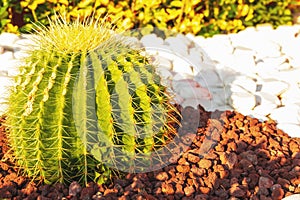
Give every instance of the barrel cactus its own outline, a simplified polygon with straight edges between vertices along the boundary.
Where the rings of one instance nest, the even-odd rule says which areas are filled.
[[[8,112],[9,142],[17,164],[26,175],[34,179],[50,183],[60,182],[67,183],[75,180],[84,183],[103,177],[109,176],[112,168],[124,170],[141,171],[147,166],[156,164],[150,157],[155,157],[157,162],[162,162],[161,148],[169,143],[176,132],[174,124],[180,124],[176,117],[178,113],[177,109],[171,103],[171,96],[155,71],[155,66],[149,63],[148,58],[141,55],[141,49],[131,48],[130,43],[125,43],[124,38],[114,32],[108,22],[89,19],[83,21],[67,22],[61,16],[50,23],[49,27],[38,28],[34,46],[29,52],[21,68],[11,92]]]

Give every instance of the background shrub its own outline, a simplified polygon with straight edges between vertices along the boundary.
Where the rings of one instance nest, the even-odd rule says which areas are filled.
[[[299,0],[128,0],[115,0],[111,1],[107,0],[33,0],[2,0],[0,12],[0,31],[12,32],[16,33],[25,32],[32,30],[32,26],[31,22],[39,22],[45,25],[48,23],[47,17],[53,18],[55,12],[66,12],[68,19],[80,17],[81,18],[86,15],[90,15],[94,12],[96,17],[108,14],[113,22],[114,20],[118,26],[129,28],[134,28],[149,27],[149,31],[153,27],[168,29],[183,33],[191,33],[198,35],[210,36],[220,33],[233,33],[244,29],[245,27],[263,23],[269,23],[276,27],[283,24],[292,24],[292,11],[297,9],[300,4]]]

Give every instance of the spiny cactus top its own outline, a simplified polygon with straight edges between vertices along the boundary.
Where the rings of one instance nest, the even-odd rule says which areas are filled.
[[[148,59],[140,54],[140,50],[132,49],[130,45],[124,43],[124,37],[120,37],[111,29],[109,23],[87,20],[83,24],[78,21],[69,23],[60,18],[50,23],[50,27],[40,29],[36,38],[36,46],[31,49],[24,65],[20,67],[20,73],[16,78],[16,84],[10,96],[10,105],[8,114],[9,138],[10,145],[14,153],[17,163],[28,176],[50,183],[59,182],[81,181],[83,183],[110,175],[110,168],[127,171],[144,171],[151,168],[163,161],[162,154],[167,155],[168,148],[161,150],[172,138],[176,131],[172,124],[179,124],[174,114],[178,112],[170,102],[170,97],[157,74],[153,65],[149,64]]]

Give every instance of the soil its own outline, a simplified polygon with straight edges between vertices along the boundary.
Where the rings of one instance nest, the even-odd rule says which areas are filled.
[[[101,185],[91,182],[85,187],[81,187],[76,181],[67,186],[61,184],[47,185],[32,182],[27,178],[18,174],[13,162],[13,158],[3,156],[8,150],[5,127],[0,125],[0,163],[0,199],[30,200],[34,199],[43,200],[50,200],[57,199],[72,200],[81,199],[85,200],[116,199],[128,200],[137,199],[146,199],[150,200],[161,199],[194,199],[198,200],[207,199],[226,199],[235,200],[239,199],[266,200],[280,199],[293,194],[300,193],[300,138],[292,138],[277,128],[274,121],[260,122],[256,119],[236,112],[226,111],[206,112],[200,106],[199,109],[186,108],[187,115],[191,112],[200,112],[200,117],[197,133],[190,133],[181,138],[181,147],[190,144],[180,158],[162,169],[153,172],[134,174],[128,174],[123,178],[114,178],[110,184]],[[194,123],[196,119],[191,117],[187,123]],[[189,138],[193,138],[193,143],[187,142]],[[1,118],[0,123],[4,122],[6,118]]]

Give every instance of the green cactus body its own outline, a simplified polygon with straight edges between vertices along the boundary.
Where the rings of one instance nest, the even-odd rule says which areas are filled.
[[[98,166],[106,163],[110,167],[125,169],[129,166],[136,166],[139,159],[143,162],[150,155],[170,140],[169,134],[175,134],[175,130],[168,124],[179,123],[170,113],[177,110],[170,104],[170,98],[161,82],[160,78],[155,72],[154,66],[150,65],[145,57],[141,56],[138,50],[131,49],[129,45],[126,45],[101,23],[66,23],[62,20],[58,20],[51,24],[50,29],[42,30],[38,42],[39,48],[33,49],[16,79],[16,84],[10,98],[10,107],[8,115],[8,125],[10,129],[9,141],[18,164],[28,176],[50,183],[59,182],[68,182],[75,180],[85,183],[96,178],[101,171]],[[106,168],[104,173],[109,174],[110,170]]]

